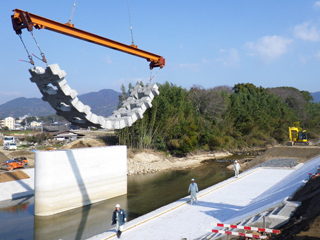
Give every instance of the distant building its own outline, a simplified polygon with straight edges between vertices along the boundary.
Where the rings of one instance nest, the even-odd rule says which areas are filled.
[[[76,133],[70,131],[66,131],[64,132],[57,132],[53,133],[54,139],[58,140],[59,141],[67,141],[65,140],[73,141],[78,139],[79,138],[83,137],[84,135]]]
[[[30,123],[30,127],[33,128],[41,127],[42,125],[42,123],[41,122],[33,121]]]
[[[15,119],[12,117],[8,117],[2,120],[0,120],[0,124],[2,128],[7,127],[11,130],[14,130],[15,128]]]
[[[24,129],[22,125],[21,124],[16,122],[15,125],[15,130],[23,130]]]

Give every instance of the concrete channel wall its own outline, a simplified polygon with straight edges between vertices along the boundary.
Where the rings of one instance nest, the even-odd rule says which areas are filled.
[[[127,193],[127,151],[126,146],[108,146],[110,147],[88,148],[53,151],[39,151],[35,153],[35,215],[40,216],[46,216],[51,215],[90,204],[107,199],[122,195]]]

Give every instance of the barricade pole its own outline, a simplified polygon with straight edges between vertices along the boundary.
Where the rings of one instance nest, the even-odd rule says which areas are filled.
[[[212,226],[217,227],[230,227],[232,229],[240,229],[256,231],[260,232],[273,233],[279,234],[281,232],[280,230],[264,228],[252,227],[248,226],[234,225],[230,224],[216,223],[211,223]]]
[[[219,230],[212,229],[211,231],[214,233],[219,233],[228,235],[229,238],[231,236],[229,235],[239,236],[248,237],[258,239],[266,239],[269,237],[255,234],[249,234],[238,232],[227,231]]]

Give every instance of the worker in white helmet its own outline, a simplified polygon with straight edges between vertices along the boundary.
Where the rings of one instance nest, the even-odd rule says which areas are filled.
[[[126,212],[122,209],[121,209],[119,204],[116,204],[115,209],[114,213],[113,211],[112,221],[112,225],[116,224],[117,237],[120,238],[123,230],[123,227],[127,219],[126,218]]]
[[[234,162],[234,165],[235,177],[238,178],[240,167],[240,165],[237,160]]]
[[[191,206],[193,203],[194,200],[197,204],[197,197],[196,195],[198,191],[198,189],[197,182],[196,184],[194,179],[191,179],[191,184],[189,186],[188,193],[192,192],[191,193],[190,195],[191,199]]]

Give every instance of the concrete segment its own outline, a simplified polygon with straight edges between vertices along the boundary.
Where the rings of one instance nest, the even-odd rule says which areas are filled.
[[[19,180],[0,183],[0,201],[15,199],[26,196],[33,195],[34,193],[34,169],[19,169],[19,171],[23,171],[31,178]]]
[[[111,146],[107,147],[74,149],[57,151],[36,151],[35,156],[35,215],[40,216],[44,216],[51,215],[68,210],[80,207],[107,199],[122,195],[127,193],[127,165],[126,146]]]
[[[126,100],[122,102],[122,107],[119,109],[113,112],[112,116],[105,118],[96,115],[91,112],[90,106],[83,104],[77,97],[77,92],[70,87],[65,79],[66,73],[59,68],[58,64],[53,64],[48,66],[45,70],[40,67],[36,67],[29,69],[31,76],[30,81],[36,83],[40,91],[43,95],[42,99],[47,102],[57,111],[56,114],[63,117],[74,124],[83,127],[87,127],[91,126],[99,128],[103,128],[112,130],[116,129],[120,129],[131,126],[137,120],[142,118],[147,108],[151,108],[152,106],[151,102],[155,96],[159,95],[158,86],[154,84],[144,87],[137,85],[132,89],[130,91],[130,97]]]

